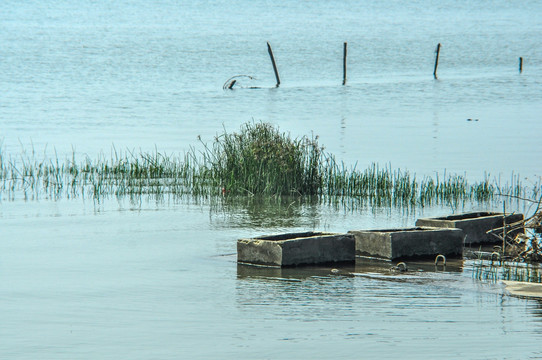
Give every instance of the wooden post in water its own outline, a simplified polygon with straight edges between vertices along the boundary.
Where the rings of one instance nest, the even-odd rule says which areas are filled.
[[[280,83],[280,79],[276,64],[272,50],[270,45],[269,42],[267,42],[268,52],[270,56],[272,63],[276,79],[277,83],[276,82],[276,87],[279,87]]]
[[[503,256],[504,257],[506,249],[506,200],[504,200],[503,203],[503,230],[502,235],[503,239],[502,254],[501,260]]]
[[[519,57],[519,73],[522,73],[523,59],[522,57]]]
[[[437,72],[439,57],[440,49],[441,45],[439,42],[436,49],[436,56],[434,70],[433,76],[434,74],[434,79],[437,79]]]
[[[346,84],[347,76],[347,42],[344,42],[343,61],[343,81],[342,85],[344,86]]]

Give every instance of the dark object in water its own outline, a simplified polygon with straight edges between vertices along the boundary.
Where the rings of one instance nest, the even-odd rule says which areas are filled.
[[[237,78],[247,78],[251,80],[255,80],[255,78],[251,76],[247,75],[235,75],[230,78],[223,84],[223,88],[224,90],[228,89],[229,90],[233,90],[234,85],[237,83]]]
[[[400,262],[395,266],[391,267],[390,270],[392,272],[407,272],[408,270],[408,268],[405,262]]]
[[[344,42],[343,61],[343,81],[342,86],[346,85],[347,75],[347,42]]]
[[[437,266],[439,262],[440,259],[444,260],[443,261],[443,265],[446,266],[446,257],[444,255],[440,254],[436,256],[435,261],[435,266]]]
[[[436,54],[434,70],[433,76],[434,74],[434,79],[438,79],[437,75],[437,71],[439,59],[439,56],[441,44],[439,42],[436,49]]]
[[[273,68],[275,75],[277,83],[276,82],[276,87],[279,87],[280,83],[280,79],[273,52],[269,43],[270,42],[267,42],[268,52],[270,56],[272,62]]]

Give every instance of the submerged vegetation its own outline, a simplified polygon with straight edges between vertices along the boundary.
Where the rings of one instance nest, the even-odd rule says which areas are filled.
[[[475,279],[493,282],[496,282],[500,280],[506,280],[527,282],[542,283],[542,267],[538,264],[531,264],[518,261],[511,262],[497,261],[493,259],[489,260],[484,260],[480,259],[473,263],[473,276]]]
[[[501,245],[495,245],[492,252],[482,251],[474,251],[475,258],[473,266],[473,276],[479,280],[493,281],[506,280],[542,283],[542,268],[540,264],[542,257],[542,196],[537,200],[522,198],[521,200],[537,206],[531,215],[524,219],[510,223],[504,222],[503,226],[491,230],[490,233],[501,241]]]
[[[97,200],[105,197],[176,196],[211,196],[313,196],[328,199],[340,198],[354,199],[376,205],[422,206],[434,204],[457,204],[464,201],[486,202],[503,193],[518,196],[538,196],[541,187],[537,182],[531,190],[524,187],[517,180],[504,187],[486,177],[483,181],[470,184],[463,176],[425,177],[420,180],[407,171],[396,170],[374,164],[365,170],[358,170],[337,162],[332,154],[327,153],[318,143],[318,137],[293,138],[268,123],[251,122],[242,126],[239,132],[229,133],[225,131],[216,137],[210,145],[202,142],[203,150],[192,149],[181,156],[162,154],[157,151],[151,153],[117,152],[114,148],[110,157],[100,156],[94,160],[89,159],[77,160],[75,154],[63,161],[46,157],[40,158],[33,151],[29,156],[25,151],[15,157],[0,152],[0,198],[12,200],[21,197],[25,199],[87,197]]]
[[[495,250],[498,250],[497,254],[504,259],[508,259],[515,262],[542,262],[542,196],[537,200],[523,198],[520,200],[528,203],[532,206],[537,205],[531,215],[518,221],[510,223],[506,223],[502,226],[491,230],[491,235],[497,238],[500,242],[501,246],[497,246]]]

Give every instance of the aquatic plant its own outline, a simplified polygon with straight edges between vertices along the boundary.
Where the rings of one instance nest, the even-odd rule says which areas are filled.
[[[284,195],[288,194],[313,195],[318,193],[322,186],[321,161],[322,149],[317,142],[317,138],[304,137],[293,140],[288,134],[282,133],[276,128],[269,124],[263,123],[248,123],[243,125],[240,132],[231,134],[225,131],[222,135],[216,137],[211,147],[205,146],[204,159],[213,179],[220,182],[224,191],[233,194],[250,194]]]
[[[419,182],[415,175],[405,170],[394,170],[389,165],[384,167],[374,164],[363,170],[352,168],[340,163],[319,144],[317,136],[294,138],[270,124],[258,122],[250,122],[242,126],[238,132],[229,133],[225,130],[210,144],[202,142],[202,149],[193,147],[181,156],[152,152],[117,151],[114,147],[108,157],[101,153],[96,159],[77,159],[75,152],[62,162],[56,155],[52,158],[23,150],[20,154],[14,156],[0,152],[0,199],[13,199],[21,197],[26,200],[34,200],[42,198],[57,199],[64,197],[89,197],[96,200],[111,196],[137,198],[143,196],[159,198],[166,197],[180,198],[184,196],[203,197],[261,196],[268,197],[293,196],[313,196],[330,203],[343,202],[354,205],[413,207],[437,204],[449,205],[455,208],[466,201],[489,202],[498,194],[513,194],[517,196],[527,196],[541,191],[540,182],[534,183],[531,192],[519,182],[519,177],[514,178],[511,185],[503,185],[487,176],[483,181],[469,184],[465,177],[457,175],[448,175],[422,178]]]
[[[514,195],[506,195],[505,197],[518,199],[536,206],[532,214],[521,220],[509,224],[505,224],[501,227],[497,228],[491,230],[491,234],[500,240],[501,245],[499,250],[503,256],[507,255],[513,257],[515,261],[532,262],[542,262],[542,196],[537,200],[518,197]]]
[[[496,282],[500,280],[505,280],[529,282],[542,283],[542,267],[537,264],[528,264],[516,261],[511,262],[495,261],[495,259],[485,260],[480,259],[473,263],[473,277],[478,280]]]
[[[504,225],[499,228],[491,230],[491,233],[502,241],[502,246],[494,246],[494,252],[490,253],[478,252],[478,258],[474,264],[474,276],[480,280],[489,280],[493,281],[502,280],[507,280],[542,283],[542,268],[540,264],[542,257],[542,213],[541,209],[542,203],[542,196],[538,200],[534,200],[526,198],[521,198],[522,201],[526,201],[536,205],[532,215],[523,220]],[[514,195],[508,195],[505,197],[517,197]]]

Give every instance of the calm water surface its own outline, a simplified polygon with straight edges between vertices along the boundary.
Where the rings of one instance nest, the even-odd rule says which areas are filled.
[[[179,152],[195,144],[198,135],[208,142],[225,128],[232,132],[251,119],[271,122],[296,136],[315,133],[326,148],[348,164],[388,163],[426,175],[446,171],[480,177],[486,172],[508,178],[512,172],[527,176],[540,175],[542,144],[533,134],[540,133],[542,106],[542,20],[542,3],[528,0],[517,4],[506,1],[408,1],[359,2],[295,1],[285,2],[216,0],[204,3],[171,1],[152,3],[140,1],[95,2],[79,1],[3,2],[0,6],[0,40],[3,45],[0,66],[0,133],[5,151],[19,153],[22,147],[62,154],[75,152],[93,157],[100,152],[110,153],[111,147]],[[262,89],[223,92],[222,83],[236,74],[247,74],[258,78],[254,81],[239,80],[240,86],[258,86]],[[283,82],[277,90],[265,43],[272,43]],[[342,86],[342,42],[349,42],[348,86]],[[442,43],[438,82],[432,78],[435,44]],[[524,57],[524,73],[518,74],[518,56]]]
[[[461,261],[452,262],[444,271],[435,272],[434,266],[410,263],[411,272],[406,275],[394,275],[389,272],[389,263],[359,262],[354,266],[340,268],[343,275],[331,275],[330,268],[266,269],[237,265],[235,261],[235,240],[240,237],[313,228],[334,231],[350,229],[412,225],[416,216],[436,214],[443,209],[427,209],[422,213],[367,209],[352,213],[314,205],[292,204],[289,210],[296,214],[295,221],[283,215],[266,221],[251,214],[250,204],[230,207],[227,214],[205,204],[143,204],[136,207],[114,201],[98,205],[71,200],[35,205],[15,202],[2,204],[2,240],[0,244],[0,317],[0,355],[9,359],[135,358],[238,359],[317,358],[418,358],[521,359],[542,357],[539,345],[542,335],[542,303],[505,296],[501,284],[482,283],[473,279],[471,266]],[[272,211],[273,207],[260,205],[262,211]],[[286,210],[274,207],[277,214]]]
[[[541,174],[542,86],[542,3],[535,1],[356,1],[210,1],[205,3],[180,1],[45,1],[5,1],[0,4],[0,133],[3,154],[17,158],[23,149],[60,157],[109,154],[113,145],[118,149],[180,153],[197,144],[198,135],[207,142],[224,129],[232,132],[251,119],[271,122],[294,136],[318,134],[320,143],[346,163],[361,168],[375,162],[409,170],[420,176],[443,172],[465,174],[474,181],[488,173],[505,181],[518,172],[527,184]],[[488,208],[471,203],[459,208],[439,207],[413,210],[339,207],[309,202],[216,204],[202,201],[105,200],[101,203],[66,199],[58,201],[0,201],[0,359],[129,359],[424,358],[513,359],[542,358],[542,305],[538,302],[505,296],[501,285],[473,281],[471,264],[458,262],[444,272],[425,267],[424,271],[392,277],[387,264],[359,263],[334,277],[327,268],[272,270],[238,266],[234,259],[236,238],[296,230],[346,231],[354,229],[411,226],[417,217]],[[282,80],[281,88],[276,89],[265,42],[272,43]],[[342,87],[342,43],[349,42],[348,85]],[[222,91],[223,82],[237,74],[253,75],[257,80],[240,79],[237,90]],[[434,49],[442,43],[438,80],[433,79]],[[524,73],[518,73],[518,56],[524,57]]]

